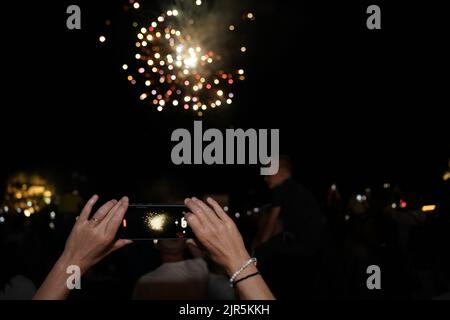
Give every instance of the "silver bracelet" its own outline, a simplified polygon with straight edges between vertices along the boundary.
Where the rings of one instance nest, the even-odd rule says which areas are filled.
[[[257,263],[257,259],[253,257],[244,263],[239,270],[234,273],[229,280],[230,286],[233,287],[234,282],[241,272],[244,271],[247,267],[253,263],[256,265]]]

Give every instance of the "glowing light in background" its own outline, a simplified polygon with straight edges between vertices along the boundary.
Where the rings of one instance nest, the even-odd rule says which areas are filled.
[[[425,205],[423,206],[422,207],[422,212],[430,212],[435,210],[436,209],[436,205]]]
[[[38,175],[31,175],[24,173],[19,173],[8,178],[5,195],[2,206],[5,213],[10,210],[18,213],[22,213],[27,217],[39,212],[46,207],[54,203],[55,199],[55,188],[45,179]]]
[[[407,203],[403,200],[400,200],[400,207],[402,208],[406,208],[407,207]]]

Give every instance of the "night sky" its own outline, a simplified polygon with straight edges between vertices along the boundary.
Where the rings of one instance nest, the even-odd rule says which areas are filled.
[[[449,56],[447,27],[441,2],[381,1],[297,1],[253,0],[248,3],[257,18],[248,35],[247,80],[236,87],[237,98],[231,107],[207,113],[202,119],[205,127],[228,128],[280,128],[281,151],[292,156],[297,167],[296,176],[319,195],[335,180],[350,191],[386,181],[397,182],[409,189],[428,191],[436,185],[446,168],[449,154],[448,92]],[[246,189],[262,183],[258,166],[174,166],[170,159],[172,130],[183,127],[193,131],[193,121],[198,117],[188,112],[157,112],[139,100],[136,90],[128,83],[121,67],[131,53],[126,47],[135,40],[131,26],[132,14],[125,14],[122,8],[126,1],[27,1],[2,3],[1,35],[2,39],[2,81],[0,117],[1,154],[0,183],[17,170],[41,171],[56,181],[64,181],[73,170],[87,174],[89,191],[105,194],[127,193],[134,200],[145,200],[142,190],[164,177],[174,177],[183,182],[189,192],[226,192]],[[382,9],[382,30],[369,31],[366,27],[366,7],[377,3]],[[72,4],[80,5],[82,12],[82,30],[66,29],[66,7]],[[149,15],[157,16],[169,1],[142,1]],[[108,41],[102,45],[97,41],[100,34],[106,34]],[[105,28],[106,19],[113,21],[109,28]]]

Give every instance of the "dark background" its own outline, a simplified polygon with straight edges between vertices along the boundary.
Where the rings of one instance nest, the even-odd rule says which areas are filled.
[[[296,165],[296,175],[319,196],[335,181],[351,192],[370,185],[389,181],[418,192],[431,193],[446,169],[449,153],[448,124],[448,35],[444,9],[439,1],[414,3],[410,1],[253,1],[249,4],[257,18],[249,36],[247,80],[237,88],[237,98],[231,107],[206,114],[202,119],[205,125],[220,128],[280,128],[282,152],[292,156]],[[0,124],[1,149],[0,182],[19,169],[43,172],[57,183],[66,181],[71,172],[80,172],[88,177],[85,191],[117,196],[127,193],[133,201],[149,201],[142,190],[158,181],[158,177],[175,177],[187,184],[189,193],[244,191],[261,184],[258,166],[174,166],[170,159],[170,135],[175,128],[184,127],[192,131],[194,115],[188,112],[157,112],[138,100],[138,94],[125,79],[120,66],[128,59],[121,44],[123,40],[134,35],[122,8],[126,1],[78,1],[27,1],[1,3],[2,73]],[[378,4],[382,11],[382,30],[367,30],[365,9],[371,4]],[[66,8],[72,4],[80,5],[82,12],[82,30],[66,29]],[[158,16],[162,1],[140,1]],[[103,46],[97,41],[100,34],[105,34],[108,40]],[[111,28],[105,28],[105,19],[112,20]]]

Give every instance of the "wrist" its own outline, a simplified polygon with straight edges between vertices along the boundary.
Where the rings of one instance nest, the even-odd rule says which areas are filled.
[[[248,252],[242,252],[242,253],[231,259],[229,263],[225,266],[225,270],[230,278],[236,271],[237,271],[251,258]]]
[[[78,266],[82,275],[87,271],[90,267],[87,263],[83,262],[83,260],[75,255],[71,254],[67,252],[63,252],[63,253],[58,260],[56,264],[66,272],[67,268],[72,265]]]

